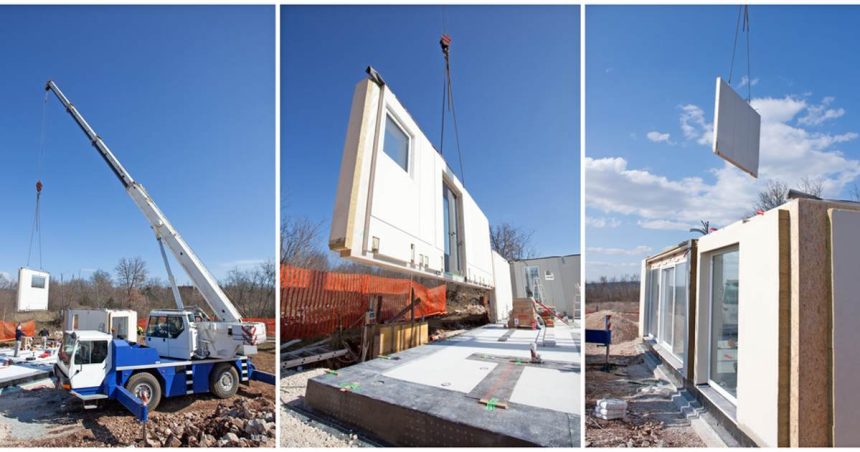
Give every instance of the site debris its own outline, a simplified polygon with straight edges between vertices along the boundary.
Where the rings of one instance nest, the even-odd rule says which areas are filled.
[[[648,357],[641,341],[638,337],[638,302],[620,302],[590,303],[586,301],[586,328],[603,329],[605,316],[612,315],[612,342],[610,350],[609,367],[605,367],[605,348],[594,344],[586,344],[586,396],[585,407],[587,412],[585,442],[585,447],[714,447],[724,445],[716,434],[704,431],[696,420],[703,411],[691,396],[687,395],[659,371],[656,359]],[[603,419],[596,410],[599,400],[616,399],[627,405],[623,416],[613,419]]]

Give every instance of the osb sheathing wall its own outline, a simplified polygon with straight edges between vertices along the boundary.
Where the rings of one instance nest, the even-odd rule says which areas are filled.
[[[791,395],[789,415],[790,431],[790,443],[791,447],[832,446],[833,407],[832,366],[832,306],[830,225],[827,211],[830,207],[851,210],[860,210],[858,204],[799,199],[786,204],[791,220],[791,272],[790,355]]]

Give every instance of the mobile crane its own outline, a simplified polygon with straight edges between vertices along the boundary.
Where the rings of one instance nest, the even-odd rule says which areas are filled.
[[[216,280],[160,210],[141,184],[135,181],[108,147],[54,82],[49,80],[44,89],[54,94],[91,142],[150,224],[156,236],[172,287],[177,308],[151,311],[145,334],[145,345],[138,345],[99,331],[65,331],[63,341],[54,370],[59,386],[84,402],[85,408],[96,408],[102,399],[117,400],[142,421],[146,421],[148,412],[156,408],[163,397],[210,393],[220,398],[230,397],[237,392],[239,383],[247,384],[253,379],[274,385],[274,375],[256,370],[249,357],[257,352],[256,346],[266,338],[265,323],[243,321],[239,312],[219,286]],[[184,269],[214,314],[214,321],[200,308],[187,308],[182,304],[164,249],[165,245]]]

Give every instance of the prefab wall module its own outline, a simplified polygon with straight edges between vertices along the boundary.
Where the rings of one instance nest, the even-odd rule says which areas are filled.
[[[573,317],[578,313],[580,278],[580,255],[567,255],[518,260],[511,262],[511,280],[513,284],[514,298],[521,298],[532,297],[568,316]]]
[[[857,345],[860,306],[856,301],[860,288],[860,204],[796,198],[761,215],[731,225],[700,238],[688,260],[697,267],[690,275],[691,281],[686,352],[678,368],[661,348],[658,319],[657,341],[650,341],[654,332],[648,318],[659,317],[661,302],[653,303],[654,268],[659,256],[645,260],[643,268],[640,330],[664,360],[678,369],[686,385],[745,443],[766,446],[860,446],[860,422],[856,407],[860,405],[860,349]]]
[[[434,277],[469,285],[488,288],[495,287],[493,261],[488,220],[476,203],[387,85],[375,73],[359,82],[355,88],[342,160],[329,241],[329,246],[343,257],[358,262],[424,276]]]

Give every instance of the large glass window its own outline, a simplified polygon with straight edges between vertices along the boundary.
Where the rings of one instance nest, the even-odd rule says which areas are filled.
[[[666,344],[672,344],[672,314],[673,310],[675,285],[674,280],[674,267],[670,267],[662,270],[661,275],[661,292],[659,313],[660,321],[658,339]]]
[[[648,273],[648,288],[649,294],[648,292],[647,330],[648,335],[655,337],[657,336],[657,315],[659,303],[659,269],[651,269]]]
[[[390,116],[386,116],[386,120],[384,136],[383,149],[384,153],[394,160],[399,166],[408,172],[409,146],[409,137]]]
[[[739,256],[738,249],[716,254],[711,257],[711,300],[710,369],[709,374],[711,382],[727,393],[732,397],[736,397],[738,361],[738,305],[739,273],[738,268]]]
[[[683,362],[685,353],[687,329],[688,282],[687,278],[689,270],[688,264],[686,260],[671,264],[663,264],[661,268],[651,268],[646,275],[646,301],[645,332],[660,343],[668,351]]]
[[[672,352],[684,362],[685,357],[685,349],[687,329],[687,305],[688,301],[687,278],[688,271],[686,262],[681,262],[675,268],[675,290],[673,316],[673,333]]]

